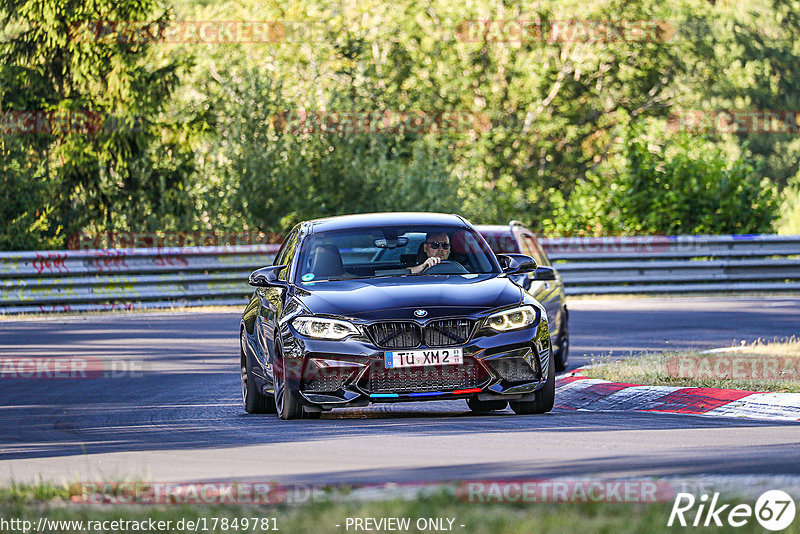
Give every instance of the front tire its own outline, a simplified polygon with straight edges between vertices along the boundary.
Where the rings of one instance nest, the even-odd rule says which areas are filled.
[[[303,408],[297,399],[296,393],[293,389],[291,382],[287,377],[285,362],[281,361],[280,371],[274,367],[275,391],[274,397],[276,410],[279,417],[284,420],[300,419],[303,414]]]
[[[536,392],[534,401],[513,401],[509,402],[512,409],[516,414],[543,414],[551,411],[554,405],[555,389],[555,367],[552,356],[549,363],[547,379],[544,386]]]
[[[553,359],[555,366],[555,370],[558,372],[562,372],[566,370],[569,348],[568,317],[565,309],[564,314],[559,330],[559,349],[554,355]]]
[[[246,335],[244,330],[241,331],[241,360],[242,364],[241,369],[241,384],[243,407],[248,414],[256,414],[275,413],[274,404],[272,398],[262,394],[258,390],[254,377],[249,367],[248,360],[244,350],[244,343],[246,343]]]

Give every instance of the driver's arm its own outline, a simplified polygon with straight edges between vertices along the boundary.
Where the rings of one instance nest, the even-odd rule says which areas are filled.
[[[439,263],[440,263],[441,259],[436,256],[428,257],[426,261],[419,265],[415,266],[409,268],[411,274],[419,274],[423,272],[427,269]]]

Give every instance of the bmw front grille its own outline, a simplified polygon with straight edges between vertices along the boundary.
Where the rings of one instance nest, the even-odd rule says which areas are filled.
[[[458,346],[466,344],[471,338],[474,327],[475,321],[467,319],[447,319],[428,322],[424,327],[415,322],[401,321],[374,323],[366,327],[368,333],[378,347],[390,349],[413,349],[419,347],[423,342],[430,347],[441,347]]]

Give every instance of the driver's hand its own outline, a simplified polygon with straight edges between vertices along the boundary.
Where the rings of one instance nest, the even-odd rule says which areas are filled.
[[[437,256],[432,256],[427,259],[422,265],[423,267],[423,271],[428,269],[441,262],[441,258]]]
[[[408,268],[412,274],[419,274],[423,272],[429,268],[441,262],[441,258],[434,256],[435,257],[430,257],[426,259],[423,263],[414,267]]]

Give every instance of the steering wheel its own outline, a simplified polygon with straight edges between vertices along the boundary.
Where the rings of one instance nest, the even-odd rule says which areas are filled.
[[[422,274],[467,274],[469,271],[462,265],[456,261],[448,260],[444,260],[422,271]]]

